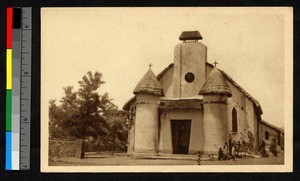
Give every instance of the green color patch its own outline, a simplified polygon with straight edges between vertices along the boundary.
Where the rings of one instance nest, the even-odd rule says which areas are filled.
[[[12,117],[12,94],[11,90],[6,90],[6,131],[11,131]]]

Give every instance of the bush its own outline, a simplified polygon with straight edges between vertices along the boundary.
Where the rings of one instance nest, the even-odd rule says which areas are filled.
[[[49,160],[52,161],[61,160],[59,159],[70,157],[80,158],[84,158],[84,141],[80,140],[76,141],[72,141],[54,140],[49,140]]]
[[[270,146],[270,150],[274,156],[277,156],[278,153],[277,148],[277,144],[276,139],[273,138],[271,143]]]

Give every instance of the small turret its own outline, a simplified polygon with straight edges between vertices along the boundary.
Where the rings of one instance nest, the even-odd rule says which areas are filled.
[[[227,142],[228,123],[227,108],[227,98],[232,96],[230,88],[227,83],[225,78],[223,74],[215,67],[210,74],[205,83],[199,92],[199,95],[203,95],[203,112],[204,116],[203,119],[205,136],[204,143],[204,152],[208,154],[217,154],[219,149],[219,148],[223,148],[225,142]]]
[[[152,71],[150,66],[149,70],[143,77],[138,84],[134,90],[134,94],[136,95],[136,110],[135,133],[134,154],[138,154],[142,153],[149,154],[156,154],[158,149],[158,110],[160,97],[164,95],[163,90],[155,75]]]
[[[181,42],[175,46],[174,53],[174,65],[173,88],[173,97],[178,98],[182,98],[197,97],[199,89],[202,87],[205,81],[204,77],[206,76],[206,71],[207,47],[202,43],[198,40],[202,40],[202,37],[199,31],[183,31],[180,36],[179,39]]]

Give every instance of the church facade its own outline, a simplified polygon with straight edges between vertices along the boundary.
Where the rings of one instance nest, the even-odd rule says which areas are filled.
[[[181,42],[175,46],[174,55],[174,63],[171,64],[156,76],[152,71],[150,66],[148,71],[142,78],[132,93],[136,95],[124,105],[123,109],[128,111],[130,126],[128,140],[128,154],[155,154],[159,153],[174,154],[196,154],[200,151],[209,154],[217,154],[219,149],[224,147],[225,142],[229,144],[234,143],[244,144],[250,152],[254,152],[258,150],[259,146],[262,142],[268,142],[265,131],[271,132],[278,145],[282,144],[283,134],[282,130],[261,120],[261,116],[263,112],[259,102],[249,94],[233,80],[230,76],[207,61],[207,47],[199,41],[203,38],[198,31],[188,31],[181,34],[179,38]],[[260,128],[265,125],[265,129]]]

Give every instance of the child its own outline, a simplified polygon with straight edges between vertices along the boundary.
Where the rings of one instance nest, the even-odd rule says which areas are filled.
[[[224,159],[224,155],[222,149],[223,148],[219,148],[218,156],[218,160],[223,160]]]

